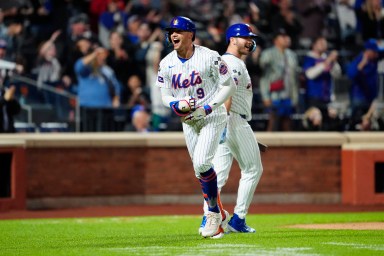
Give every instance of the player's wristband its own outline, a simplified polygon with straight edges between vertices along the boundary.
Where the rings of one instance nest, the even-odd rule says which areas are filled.
[[[188,114],[188,112],[181,112],[178,108],[179,101],[172,101],[171,103],[170,101],[170,105],[169,103],[171,109],[173,110],[176,115],[184,117],[183,116],[189,115]]]
[[[204,105],[204,107],[206,115],[210,114],[211,112],[212,114],[212,108],[208,105]]]

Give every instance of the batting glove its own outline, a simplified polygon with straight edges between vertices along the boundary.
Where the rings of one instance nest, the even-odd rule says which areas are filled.
[[[203,119],[205,117],[212,112],[212,108],[208,105],[204,105],[203,107],[199,107],[194,111],[185,117],[184,120],[187,123],[189,123]]]
[[[191,96],[187,96],[181,100],[171,102],[170,105],[171,109],[173,110],[175,114],[182,117],[188,115],[190,112],[195,110],[196,99]]]

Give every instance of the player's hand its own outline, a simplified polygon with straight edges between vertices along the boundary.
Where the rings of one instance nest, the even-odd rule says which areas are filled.
[[[16,87],[13,85],[11,86],[5,91],[4,96],[5,101],[9,101],[13,99],[14,99],[14,95],[16,90]]]
[[[185,116],[189,114],[190,112],[195,110],[196,100],[196,99],[191,96],[187,96],[181,100],[177,101],[171,102],[171,109],[179,116]]]
[[[190,111],[195,111],[196,109],[196,99],[192,96],[187,96],[182,100],[186,100],[188,102],[190,109]]]
[[[187,123],[191,123],[202,119],[212,112],[212,108],[208,105],[204,105],[206,106],[195,108],[197,109],[188,115],[184,117],[184,122]]]

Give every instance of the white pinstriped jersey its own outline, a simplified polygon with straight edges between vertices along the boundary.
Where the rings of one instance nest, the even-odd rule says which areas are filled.
[[[237,89],[235,93],[232,97],[232,102],[230,111],[241,115],[245,115],[247,121],[250,121],[252,117],[251,108],[252,110],[252,104],[253,94],[251,80],[245,64],[242,60],[231,54],[224,54],[222,57],[225,62],[228,63],[229,68],[232,73],[232,76],[237,86]]]
[[[174,97],[177,99],[181,99],[185,97],[189,88],[192,87],[192,91],[191,96],[196,97],[196,106],[202,106],[211,102],[219,89],[219,85],[223,85],[231,76],[226,63],[222,61],[222,57],[218,53],[203,46],[196,45],[192,57],[183,63],[181,61],[178,57],[176,51],[173,51],[166,56],[160,63],[156,85],[162,88],[170,88]]]

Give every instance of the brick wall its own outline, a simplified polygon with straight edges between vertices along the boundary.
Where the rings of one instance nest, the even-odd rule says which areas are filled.
[[[104,147],[100,148],[35,148],[27,149],[26,155],[27,161],[27,198],[52,197],[138,195],[160,195],[165,194],[174,195],[197,194],[201,193],[199,183],[194,174],[191,161],[185,147],[123,148],[115,148]],[[264,171],[257,189],[258,193],[340,193],[340,147],[278,147],[269,149],[267,153],[262,153],[262,159]],[[236,193],[240,174],[239,166],[235,162],[228,182],[223,191],[225,193]]]
[[[108,133],[104,134],[86,133],[79,134],[61,133],[57,134],[0,134],[0,148],[17,148],[22,152],[25,160],[15,165],[24,168],[15,168],[27,178],[16,181],[17,188],[24,187],[23,201],[30,209],[74,207],[96,205],[117,205],[137,203],[152,204],[177,203],[201,203],[201,194],[200,185],[195,176],[182,133]],[[269,146],[267,152],[261,154],[264,171],[253,199],[255,203],[341,203],[342,192],[341,157],[342,148],[352,143],[358,146],[384,141],[384,133],[311,133],[257,133],[257,138]],[[240,173],[236,160],[232,168],[229,181],[222,191],[224,203],[235,203]],[[6,204],[11,198],[0,199],[0,208]]]

